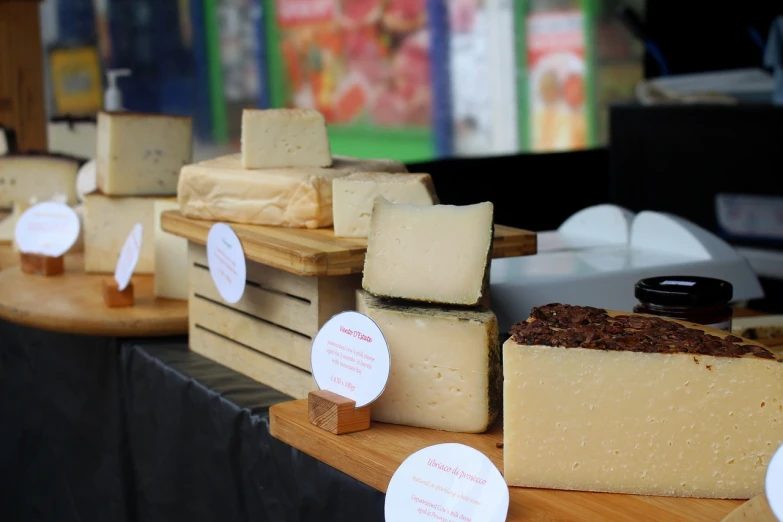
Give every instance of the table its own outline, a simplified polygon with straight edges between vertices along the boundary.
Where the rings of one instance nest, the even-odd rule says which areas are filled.
[[[133,280],[136,303],[133,307],[121,308],[109,308],[104,305],[102,294],[102,278],[113,276],[106,274],[85,274],[83,270],[83,253],[74,253],[65,256],[66,273],[60,276],[44,277],[22,273],[19,266],[7,267],[0,272],[0,318],[28,326],[58,332],[120,337],[129,336],[143,337],[147,336],[182,335],[188,331],[188,306],[186,301],[156,298],[153,294],[153,275],[134,275]]]
[[[46,332],[0,320],[0,338],[12,341],[0,350],[0,398],[0,415],[4,423],[0,433],[0,519],[9,520],[148,522],[184,520],[191,522],[222,520],[264,522],[383,520],[384,494],[273,438],[269,433],[268,406],[291,398],[187,350],[186,338],[128,340],[107,345],[102,338]]]

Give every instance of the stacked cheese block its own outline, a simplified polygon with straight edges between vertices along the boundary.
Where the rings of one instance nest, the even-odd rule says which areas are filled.
[[[509,485],[632,494],[745,499],[763,492],[766,469],[775,450],[783,443],[783,361],[762,345],[708,327],[647,316],[613,312],[595,308],[554,304],[533,309],[530,320],[515,325],[503,348],[504,396],[504,437],[505,479]]]
[[[178,208],[175,196],[181,168],[192,161],[192,123],[190,118],[125,112],[101,112],[98,117],[96,170],[97,191],[85,196],[84,248],[85,254],[85,271],[89,273],[113,273],[124,242],[135,224],[140,222],[143,227],[143,238],[140,256],[134,273],[155,274],[155,295],[159,297],[187,299],[187,274],[183,268],[187,262],[187,245],[185,240],[164,232],[160,229],[159,218],[162,211]]]
[[[247,109],[243,112],[242,129],[242,152],[186,166],[181,172],[177,194],[182,215],[191,218],[248,224],[300,228],[319,228],[332,226],[333,220],[333,181],[357,173],[370,173],[370,177],[379,179],[392,173],[406,173],[403,163],[389,160],[361,159],[332,155],[324,117],[316,111],[307,109],[285,109],[253,110]]]
[[[493,205],[488,203],[465,206],[394,204],[379,196],[375,201],[371,215],[362,290],[357,293],[357,309],[374,320],[381,329],[391,352],[390,376],[384,392],[372,406],[372,418],[377,421],[457,432],[483,432],[489,428],[499,412],[501,404],[502,372],[496,316],[481,304],[486,296],[493,235]]]

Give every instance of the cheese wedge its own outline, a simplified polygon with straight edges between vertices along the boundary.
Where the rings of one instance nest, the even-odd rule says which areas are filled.
[[[14,155],[0,156],[0,208],[11,208],[14,201],[28,201],[35,198],[41,201],[47,201],[59,196],[69,205],[75,204],[77,200],[76,189],[76,180],[81,161],[73,158],[63,156],[44,154]]]
[[[376,421],[456,432],[478,433],[486,431],[493,423],[500,410],[502,387],[502,375],[497,320],[489,309],[444,308],[435,306],[407,306],[377,298],[363,291],[357,291],[357,310],[375,321],[388,344],[391,356],[390,375],[384,393],[372,404],[371,417]]]
[[[242,157],[244,169],[264,169],[298,167],[331,167],[332,159],[324,115],[312,109],[269,109],[265,110],[245,109],[242,116]]]
[[[624,314],[591,308],[550,305],[532,310],[532,320],[515,326],[503,348],[504,396],[504,441],[505,477],[509,485],[531,487],[667,496],[746,499],[763,492],[765,472],[773,452],[783,443],[783,363],[762,345],[731,336],[720,330],[645,316]]]
[[[161,213],[170,210],[178,210],[179,206],[177,200],[155,200],[154,205],[154,252],[155,260],[154,271],[155,275],[154,282],[154,294],[158,297],[173,299],[187,300],[189,288],[188,279],[187,240],[164,231],[161,227]]]
[[[136,223],[141,223],[143,227],[141,252],[134,274],[150,274],[155,272],[155,203],[161,200],[176,201],[172,198],[138,197],[111,197],[100,194],[92,194],[85,197],[84,248],[85,273],[114,273],[121,250],[128,235]]]
[[[333,180],[333,212],[335,237],[368,237],[373,206],[376,197],[381,196],[393,203],[401,203],[417,205],[435,205],[438,200],[430,174],[399,174],[362,172]]]
[[[435,303],[473,306],[479,303],[486,291],[493,236],[493,206],[490,202],[464,206],[450,206],[446,205],[422,206],[391,203],[380,196],[374,203],[364,267],[363,288],[374,295]]]
[[[395,161],[335,157],[332,168],[312,168],[253,170],[243,169],[240,153],[186,166],[182,170],[177,194],[182,214],[186,217],[227,222],[302,228],[316,228],[332,226],[332,183],[335,178],[362,171],[387,172],[406,172],[405,165]]]
[[[98,115],[96,172],[98,189],[104,194],[115,196],[142,196],[146,195],[175,196],[181,167],[192,162],[192,119],[187,117],[121,112],[102,112]]]

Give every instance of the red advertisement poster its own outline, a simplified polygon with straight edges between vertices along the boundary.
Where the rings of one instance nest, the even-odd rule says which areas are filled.
[[[586,95],[587,67],[585,59],[586,49],[583,12],[579,10],[564,10],[530,14],[527,19],[527,52],[530,118],[531,149],[537,152],[580,149],[587,147],[587,113],[585,107]]]
[[[287,95],[286,105],[316,109],[324,114],[328,122],[342,124],[365,123],[382,126],[429,126],[431,119],[431,90],[426,0],[275,0],[275,6]]]

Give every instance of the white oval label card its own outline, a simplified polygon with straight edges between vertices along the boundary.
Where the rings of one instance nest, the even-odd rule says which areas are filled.
[[[15,228],[15,239],[21,252],[56,257],[62,256],[72,247],[79,237],[80,227],[79,217],[73,209],[64,204],[50,201],[37,204],[26,210],[18,219]]]
[[[120,291],[123,291],[129,284],[139,259],[143,238],[143,224],[137,223],[132,229],[125,241],[115,268],[114,278],[118,285]]]
[[[780,446],[774,454],[768,466],[765,482],[765,493],[772,512],[778,519],[783,521],[783,445]]]
[[[319,389],[330,391],[355,401],[357,408],[368,405],[378,398],[384,390],[389,377],[390,365],[390,354],[388,345],[380,329],[372,319],[358,312],[348,311],[336,315],[324,324],[313,341],[311,352],[311,366],[313,376]]]
[[[229,304],[234,304],[240,300],[244,292],[246,281],[246,262],[242,246],[239,239],[231,227],[223,223],[216,223],[211,227],[207,240],[207,255],[210,274],[222,298]]]
[[[438,520],[446,522],[502,522],[506,520],[509,504],[509,488],[496,466],[482,453],[471,447],[454,443],[447,443],[428,447],[418,451],[407,458],[395,472],[388,487],[385,502],[385,521],[390,522],[409,522],[417,520]]]

